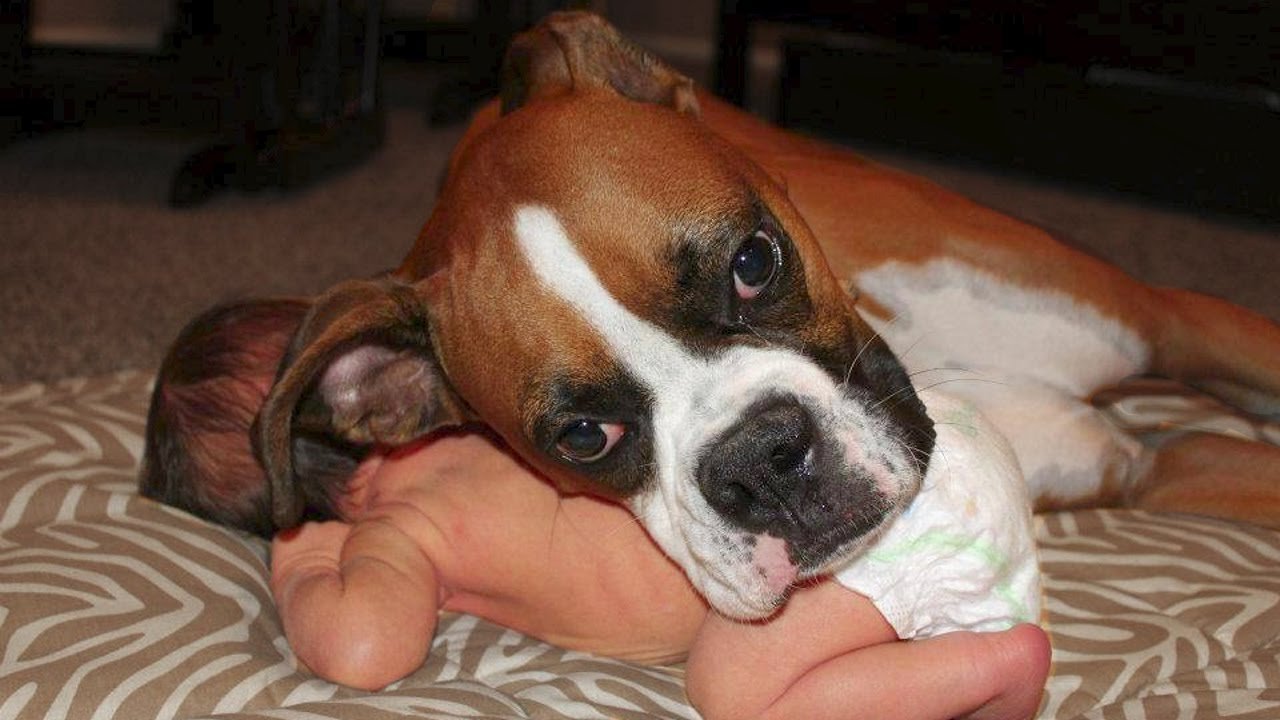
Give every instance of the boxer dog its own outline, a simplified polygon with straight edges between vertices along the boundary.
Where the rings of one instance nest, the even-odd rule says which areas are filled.
[[[1038,509],[1114,504],[1198,512],[1280,526],[1280,449],[1196,434],[1152,451],[1113,428],[1089,402],[1095,392],[1136,374],[1160,374],[1201,388],[1252,412],[1280,414],[1280,328],[1255,313],[1191,292],[1150,287],[1025,225],[918,179],[767,125],[694,89],[691,82],[632,45],[596,16],[558,13],[516,40],[507,57],[500,107],[483,109],[456,150],[435,208],[403,265],[383,278],[340,284],[295,313],[297,328],[254,425],[253,443],[267,481],[217,488],[195,487],[182,473],[184,448],[164,441],[163,408],[153,407],[143,492],[262,534],[335,513],[336,473],[314,472],[316,452],[339,457],[372,444],[399,444],[446,426],[478,421],[489,426],[524,460],[568,492],[590,492],[623,502],[714,607],[735,618],[771,613],[790,582],[819,574],[868,542],[910,502],[930,459],[934,431],[915,390],[941,383],[980,408],[1011,441]]]

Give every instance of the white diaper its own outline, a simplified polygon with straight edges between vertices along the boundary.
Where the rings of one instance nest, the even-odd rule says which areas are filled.
[[[926,637],[956,630],[996,631],[1021,622],[1038,622],[1040,610],[1040,579],[1029,503],[1025,483],[1012,450],[1003,436],[968,403],[930,390],[919,394],[936,426],[937,442],[918,496],[871,547],[833,575],[839,583],[871,599],[902,639]]]

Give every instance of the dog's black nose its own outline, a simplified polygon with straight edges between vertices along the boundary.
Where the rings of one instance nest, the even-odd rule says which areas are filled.
[[[798,505],[807,495],[814,473],[813,449],[815,432],[814,422],[803,406],[793,398],[778,398],[750,408],[740,423],[722,435],[702,458],[697,475],[701,492],[709,504],[724,517],[749,532],[761,532],[779,523],[789,525],[799,521]]]

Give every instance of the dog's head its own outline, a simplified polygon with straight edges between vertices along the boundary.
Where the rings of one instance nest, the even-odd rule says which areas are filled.
[[[782,186],[702,124],[690,82],[622,40],[612,28],[594,16],[563,13],[518,39],[509,56],[502,117],[473,135],[458,152],[432,218],[396,278],[339,287],[315,306],[261,418],[260,450],[276,486],[277,522],[293,514],[288,438],[302,428],[325,428],[346,438],[398,442],[442,424],[477,418],[495,428],[524,458],[568,490],[600,493],[627,502],[657,541],[718,610],[741,619],[769,615],[795,580],[820,573],[874,536],[914,495],[932,449],[933,428],[899,363],[857,314]]]

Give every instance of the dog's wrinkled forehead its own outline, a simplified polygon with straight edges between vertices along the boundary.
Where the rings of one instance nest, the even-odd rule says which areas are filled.
[[[720,216],[742,201],[764,178],[750,162],[711,132],[700,120],[657,105],[641,103],[606,93],[595,93],[546,100],[508,114],[473,143],[471,162],[462,164],[469,173],[481,172],[505,186],[518,201],[552,205],[567,216],[579,211],[610,211],[602,220],[623,222],[632,213],[652,212],[666,219],[676,217],[699,221]]]
[[[789,351],[788,363],[810,364],[837,382],[849,380],[851,356],[871,335],[850,312],[805,227],[777,184],[739,153],[707,133],[698,120],[670,110],[609,95],[578,97],[549,99],[511,113],[467,149],[441,203],[451,209],[452,228],[431,227],[433,233],[450,238],[447,282],[439,285],[455,299],[432,303],[442,365],[471,407],[548,474],[631,497],[652,479],[655,433],[680,430],[653,427],[655,398],[681,392],[685,380],[737,348]],[[560,463],[568,452],[588,453],[595,443],[610,450],[603,461]],[[726,378],[712,372],[705,381],[723,385]]]
[[[564,406],[606,418],[622,415],[643,424],[647,399],[643,381],[619,358],[616,346],[642,344],[601,335],[571,301],[592,284],[570,281],[562,294],[536,273],[523,242],[535,226],[546,237],[554,219],[555,234],[607,296],[633,316],[692,342],[705,332],[691,325],[731,310],[717,305],[729,289],[726,264],[737,246],[769,215],[756,179],[724,156],[724,149],[695,121],[668,109],[602,95],[598,99],[548,100],[512,113],[466,149],[440,203],[454,210],[446,216],[452,227],[432,226],[429,232],[452,240],[437,256],[449,255],[448,280],[439,286],[456,300],[434,303],[442,359],[466,400],[504,435],[541,443],[540,428]],[[566,265],[550,268],[550,278],[565,281]],[[504,350],[501,363],[489,354],[495,347]],[[535,447],[533,455],[545,455],[546,447]]]

